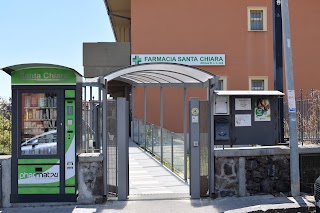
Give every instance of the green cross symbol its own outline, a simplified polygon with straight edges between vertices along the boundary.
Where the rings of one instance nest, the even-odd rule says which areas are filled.
[[[136,55],[132,60],[133,60],[133,61],[136,65],[140,63],[142,61],[140,57]]]

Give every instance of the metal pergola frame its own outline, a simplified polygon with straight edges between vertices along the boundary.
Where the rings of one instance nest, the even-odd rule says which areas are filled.
[[[183,112],[184,116],[183,120],[184,138],[184,147],[185,151],[184,156],[185,165],[187,165],[187,116],[187,101],[186,88],[208,88],[209,111],[210,125],[209,137],[211,142],[210,145],[211,152],[209,158],[209,173],[210,175],[213,168],[214,162],[212,162],[213,150],[212,148],[214,144],[213,137],[213,122],[211,104],[214,97],[213,90],[217,84],[219,77],[204,70],[198,68],[180,64],[168,63],[154,63],[150,64],[146,64],[130,66],[119,69],[100,77],[86,79],[85,85],[89,86],[93,85],[98,86],[99,84],[102,89],[103,103],[103,129],[107,129],[107,99],[106,99],[108,92],[108,82],[114,80],[122,81],[132,85],[132,102],[134,102],[134,86],[140,86],[144,87],[144,123],[146,129],[146,87],[160,87],[160,112],[161,144],[163,144],[162,134],[163,122],[163,96],[162,87],[178,87],[183,88],[184,93],[183,98],[184,105]],[[103,156],[104,195],[108,195],[107,180],[107,162],[106,149],[102,148]],[[103,130],[102,141],[103,147],[106,147],[108,141],[107,132]],[[214,183],[213,185],[214,177],[210,176],[210,193],[214,191]],[[185,175],[184,179],[187,180],[187,166],[185,166]],[[134,103],[132,106],[132,118],[134,111]],[[161,155],[161,161],[163,159]]]

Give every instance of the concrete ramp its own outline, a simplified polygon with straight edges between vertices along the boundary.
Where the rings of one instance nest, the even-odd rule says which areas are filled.
[[[138,147],[138,145],[131,141],[129,143],[129,200],[135,198],[152,198],[157,199],[166,198],[170,198],[189,197],[189,187],[188,183],[178,177],[173,173],[167,169],[157,161],[148,153]]]

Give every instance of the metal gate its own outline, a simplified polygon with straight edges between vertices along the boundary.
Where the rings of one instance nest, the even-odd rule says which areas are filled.
[[[82,152],[99,152],[103,154],[103,187],[104,195],[108,197],[118,197],[119,200],[124,200],[128,197],[129,181],[128,174],[129,170],[128,161],[129,149],[128,151],[129,133],[129,105],[125,98],[117,98],[117,100],[107,100],[107,91],[103,89],[103,85],[87,83],[83,85],[83,95],[84,99],[83,103],[82,136],[83,142],[81,145]],[[98,100],[94,100],[93,94],[95,89],[98,94]],[[90,90],[89,101],[87,101],[87,86]]]
[[[315,180],[319,177],[320,173],[319,165],[320,159],[320,155],[318,154],[301,154],[300,157],[300,175],[301,173],[300,187],[302,192],[309,193],[313,194]]]
[[[117,146],[117,106],[116,101],[112,100],[109,100],[107,104],[108,104],[107,109],[107,148],[106,146],[107,152],[107,182],[108,194],[111,195],[117,196],[118,194],[118,187],[117,166],[118,153]]]
[[[108,101],[107,112],[107,145],[106,150],[107,156],[107,186],[108,196],[111,197],[111,196],[118,197],[118,200],[126,200],[129,193],[129,151],[128,147],[129,135],[129,117],[128,102],[123,98],[118,98],[117,101]]]

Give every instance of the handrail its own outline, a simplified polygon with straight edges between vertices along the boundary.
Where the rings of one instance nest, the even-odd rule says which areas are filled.
[[[165,129],[158,126],[149,122],[145,122],[141,119],[137,118],[133,118],[133,141],[140,145],[141,148],[150,153],[153,157],[159,161],[166,167],[179,176],[183,179],[185,179],[184,171],[186,166],[184,162],[184,152],[187,150],[184,150],[184,134],[179,134]],[[161,136],[162,138],[162,145],[161,142]],[[146,132],[143,131],[146,129]]]

